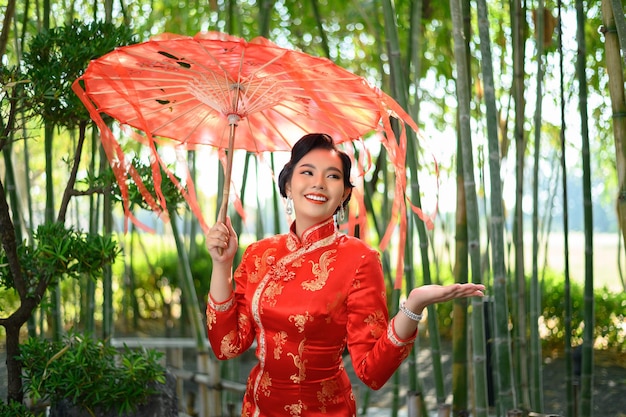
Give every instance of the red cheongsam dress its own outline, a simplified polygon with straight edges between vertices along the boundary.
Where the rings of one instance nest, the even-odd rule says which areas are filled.
[[[342,354],[347,346],[356,374],[365,384],[374,389],[380,389],[408,355],[416,336],[401,341],[394,332],[393,322],[388,320],[384,282],[379,254],[360,240],[337,232],[334,221],[330,219],[305,231],[301,241],[294,232],[293,224],[290,233],[260,240],[247,248],[234,275],[236,287],[233,296],[223,303],[217,303],[209,297],[207,311],[208,336],[213,350],[219,359],[230,359],[242,354],[256,341],[258,362],[249,375],[242,405],[242,416],[335,417],[356,417],[356,408],[349,378],[344,368]]]

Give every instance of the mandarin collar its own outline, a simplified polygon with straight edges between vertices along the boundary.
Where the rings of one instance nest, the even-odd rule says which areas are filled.
[[[303,232],[301,241],[298,237],[295,231],[295,220],[290,227],[289,239],[297,246],[302,246],[307,247],[314,243],[331,236],[336,232],[336,225],[332,216],[326,220],[307,229]]]

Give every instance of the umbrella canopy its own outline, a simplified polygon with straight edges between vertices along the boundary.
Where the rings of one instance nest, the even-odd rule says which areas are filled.
[[[290,150],[294,141],[310,132],[326,132],[338,142],[352,141],[377,128],[389,111],[400,115],[416,129],[415,124],[393,100],[381,91],[374,88],[363,79],[326,59],[279,47],[264,38],[256,38],[249,42],[223,33],[209,32],[190,37],[167,34],[156,37],[147,42],[123,47],[91,62],[81,79],[84,83],[84,90],[99,112],[107,114],[120,122],[157,136],[173,139],[185,145],[209,145],[228,149],[229,126],[234,122],[237,126],[234,148],[255,152]]]
[[[142,138],[152,149],[155,179],[160,178],[160,166],[167,174],[171,174],[160,158],[156,145],[165,138],[189,150],[204,144],[222,149],[227,158],[225,169],[224,204],[227,204],[233,149],[241,149],[257,153],[272,151],[290,150],[293,143],[306,133],[326,132],[338,143],[361,140],[368,132],[377,131],[395,166],[398,186],[396,199],[402,207],[406,180],[405,167],[406,140],[404,124],[417,131],[417,126],[408,114],[389,96],[360,77],[326,59],[280,47],[261,36],[249,41],[219,32],[204,32],[192,37],[172,34],[163,34],[143,43],[121,47],[91,62],[83,75],[74,84],[74,90],[85,104],[101,131],[103,144],[124,194],[127,176],[138,179],[126,162],[121,147],[103,120],[102,115],[108,115],[122,124],[136,128],[146,134]],[[204,224],[191,187],[185,194],[191,208]],[[157,199],[147,194],[146,199],[156,211],[165,207],[157,188]],[[401,134],[397,138],[389,122],[394,117],[401,125]]]

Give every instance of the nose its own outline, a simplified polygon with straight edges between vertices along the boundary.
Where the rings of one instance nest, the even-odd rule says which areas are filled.
[[[313,181],[313,187],[319,189],[325,189],[325,179],[324,175],[315,175]]]

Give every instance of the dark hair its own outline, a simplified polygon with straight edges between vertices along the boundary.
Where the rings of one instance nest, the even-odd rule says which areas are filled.
[[[280,193],[283,197],[287,197],[286,192],[286,185],[291,179],[293,175],[294,169],[298,162],[308,153],[316,149],[325,149],[331,151],[335,151],[339,156],[342,162],[344,188],[351,190],[343,204],[345,208],[351,196],[351,191],[354,186],[350,181],[351,164],[351,160],[348,154],[338,149],[332,138],[328,134],[320,133],[313,133],[311,134],[306,134],[295,143],[292,149],[290,159],[280,172],[278,181]]]

